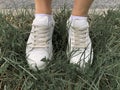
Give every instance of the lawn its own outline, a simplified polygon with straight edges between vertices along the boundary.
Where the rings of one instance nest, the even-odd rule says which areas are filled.
[[[0,46],[1,50],[0,55],[0,90],[120,90],[120,10],[112,11],[114,10],[108,10],[108,12],[101,15],[95,14],[89,15],[90,31],[90,36],[92,40],[94,52],[94,61],[92,65],[88,66],[84,69],[79,68],[79,66],[71,64],[69,64],[69,57],[68,59],[66,55],[67,37],[67,33],[66,22],[70,15],[71,10],[67,10],[63,8],[58,12],[54,12],[54,18],[56,22],[53,38],[54,54],[49,64],[46,59],[45,62],[47,63],[47,67],[43,70],[42,70],[35,72],[30,70],[27,64],[26,57],[25,59],[25,54],[26,42],[28,38],[30,32],[31,26],[32,21],[34,18],[33,14],[29,13],[29,11],[23,12],[22,13],[15,16],[11,13],[5,14],[7,15],[1,14],[0,15]]]

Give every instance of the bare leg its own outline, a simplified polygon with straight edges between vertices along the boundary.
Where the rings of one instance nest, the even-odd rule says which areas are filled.
[[[87,16],[88,12],[89,9],[93,1],[94,0],[74,0],[74,6],[72,11],[72,15],[77,16]]]
[[[35,0],[35,13],[38,14],[51,14],[52,9],[51,8],[51,4],[52,0]]]

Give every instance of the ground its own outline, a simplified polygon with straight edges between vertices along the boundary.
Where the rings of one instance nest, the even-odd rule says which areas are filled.
[[[86,65],[86,68],[82,69],[77,65],[69,64],[69,57],[68,59],[66,55],[67,37],[66,22],[70,15],[71,11],[63,8],[58,12],[54,12],[54,16],[56,23],[54,31],[53,39],[54,53],[52,60],[48,64],[48,60],[43,60],[47,63],[47,67],[43,70],[42,70],[35,72],[29,69],[25,56],[26,41],[27,41],[30,32],[31,26],[32,21],[34,17],[33,16],[29,11],[23,12],[21,10],[21,14],[14,16],[13,17],[12,12],[6,15],[2,14],[0,14],[0,46],[1,50],[0,55],[0,90],[120,90],[120,12],[118,9],[117,11],[109,10],[108,12],[101,15],[97,15],[95,14],[89,15],[90,31],[90,36],[92,40],[94,52],[94,61],[92,65]]]

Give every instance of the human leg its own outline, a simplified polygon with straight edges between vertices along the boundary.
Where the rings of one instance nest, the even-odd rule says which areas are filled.
[[[69,33],[68,45],[69,47],[68,52],[71,53],[72,51],[70,63],[77,64],[81,65],[79,66],[81,67],[85,67],[85,64],[89,62],[92,63],[93,57],[92,45],[91,40],[89,36],[89,25],[87,19],[87,17],[88,11],[93,1],[94,0],[74,0],[74,5],[71,17],[70,18],[68,21]]]
[[[54,22],[53,18],[51,14],[51,0],[35,0],[35,19],[33,21],[32,25],[32,29],[29,37],[27,42],[26,51],[26,58],[30,67],[30,69],[32,69],[36,71],[37,69],[40,70],[45,68],[46,64],[42,59],[51,59],[52,55],[52,35],[54,26]]]
[[[74,6],[72,11],[72,15],[77,16],[87,16],[88,12],[89,9],[93,1],[94,0],[74,0]]]
[[[52,0],[34,0],[35,2],[35,13],[38,14],[51,14],[51,10],[52,12],[51,8],[51,4]]]

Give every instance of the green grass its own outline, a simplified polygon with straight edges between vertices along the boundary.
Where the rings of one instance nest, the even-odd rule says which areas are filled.
[[[69,64],[69,59],[66,55],[67,37],[66,22],[70,15],[70,11],[63,8],[58,12],[54,13],[54,16],[56,23],[53,37],[54,55],[51,62],[49,63],[45,69],[37,72],[31,71],[28,66],[25,58],[25,54],[26,42],[28,38],[31,27],[31,24],[33,19],[33,15],[26,11],[27,12],[13,17],[12,13],[6,15],[0,14],[0,46],[1,50],[0,57],[0,90],[120,90],[120,12],[118,9],[117,11],[109,10],[107,14],[106,13],[102,15],[90,15],[89,19],[90,25],[90,35],[93,43],[94,55],[94,61],[92,65],[84,69],[81,69],[76,65]]]

